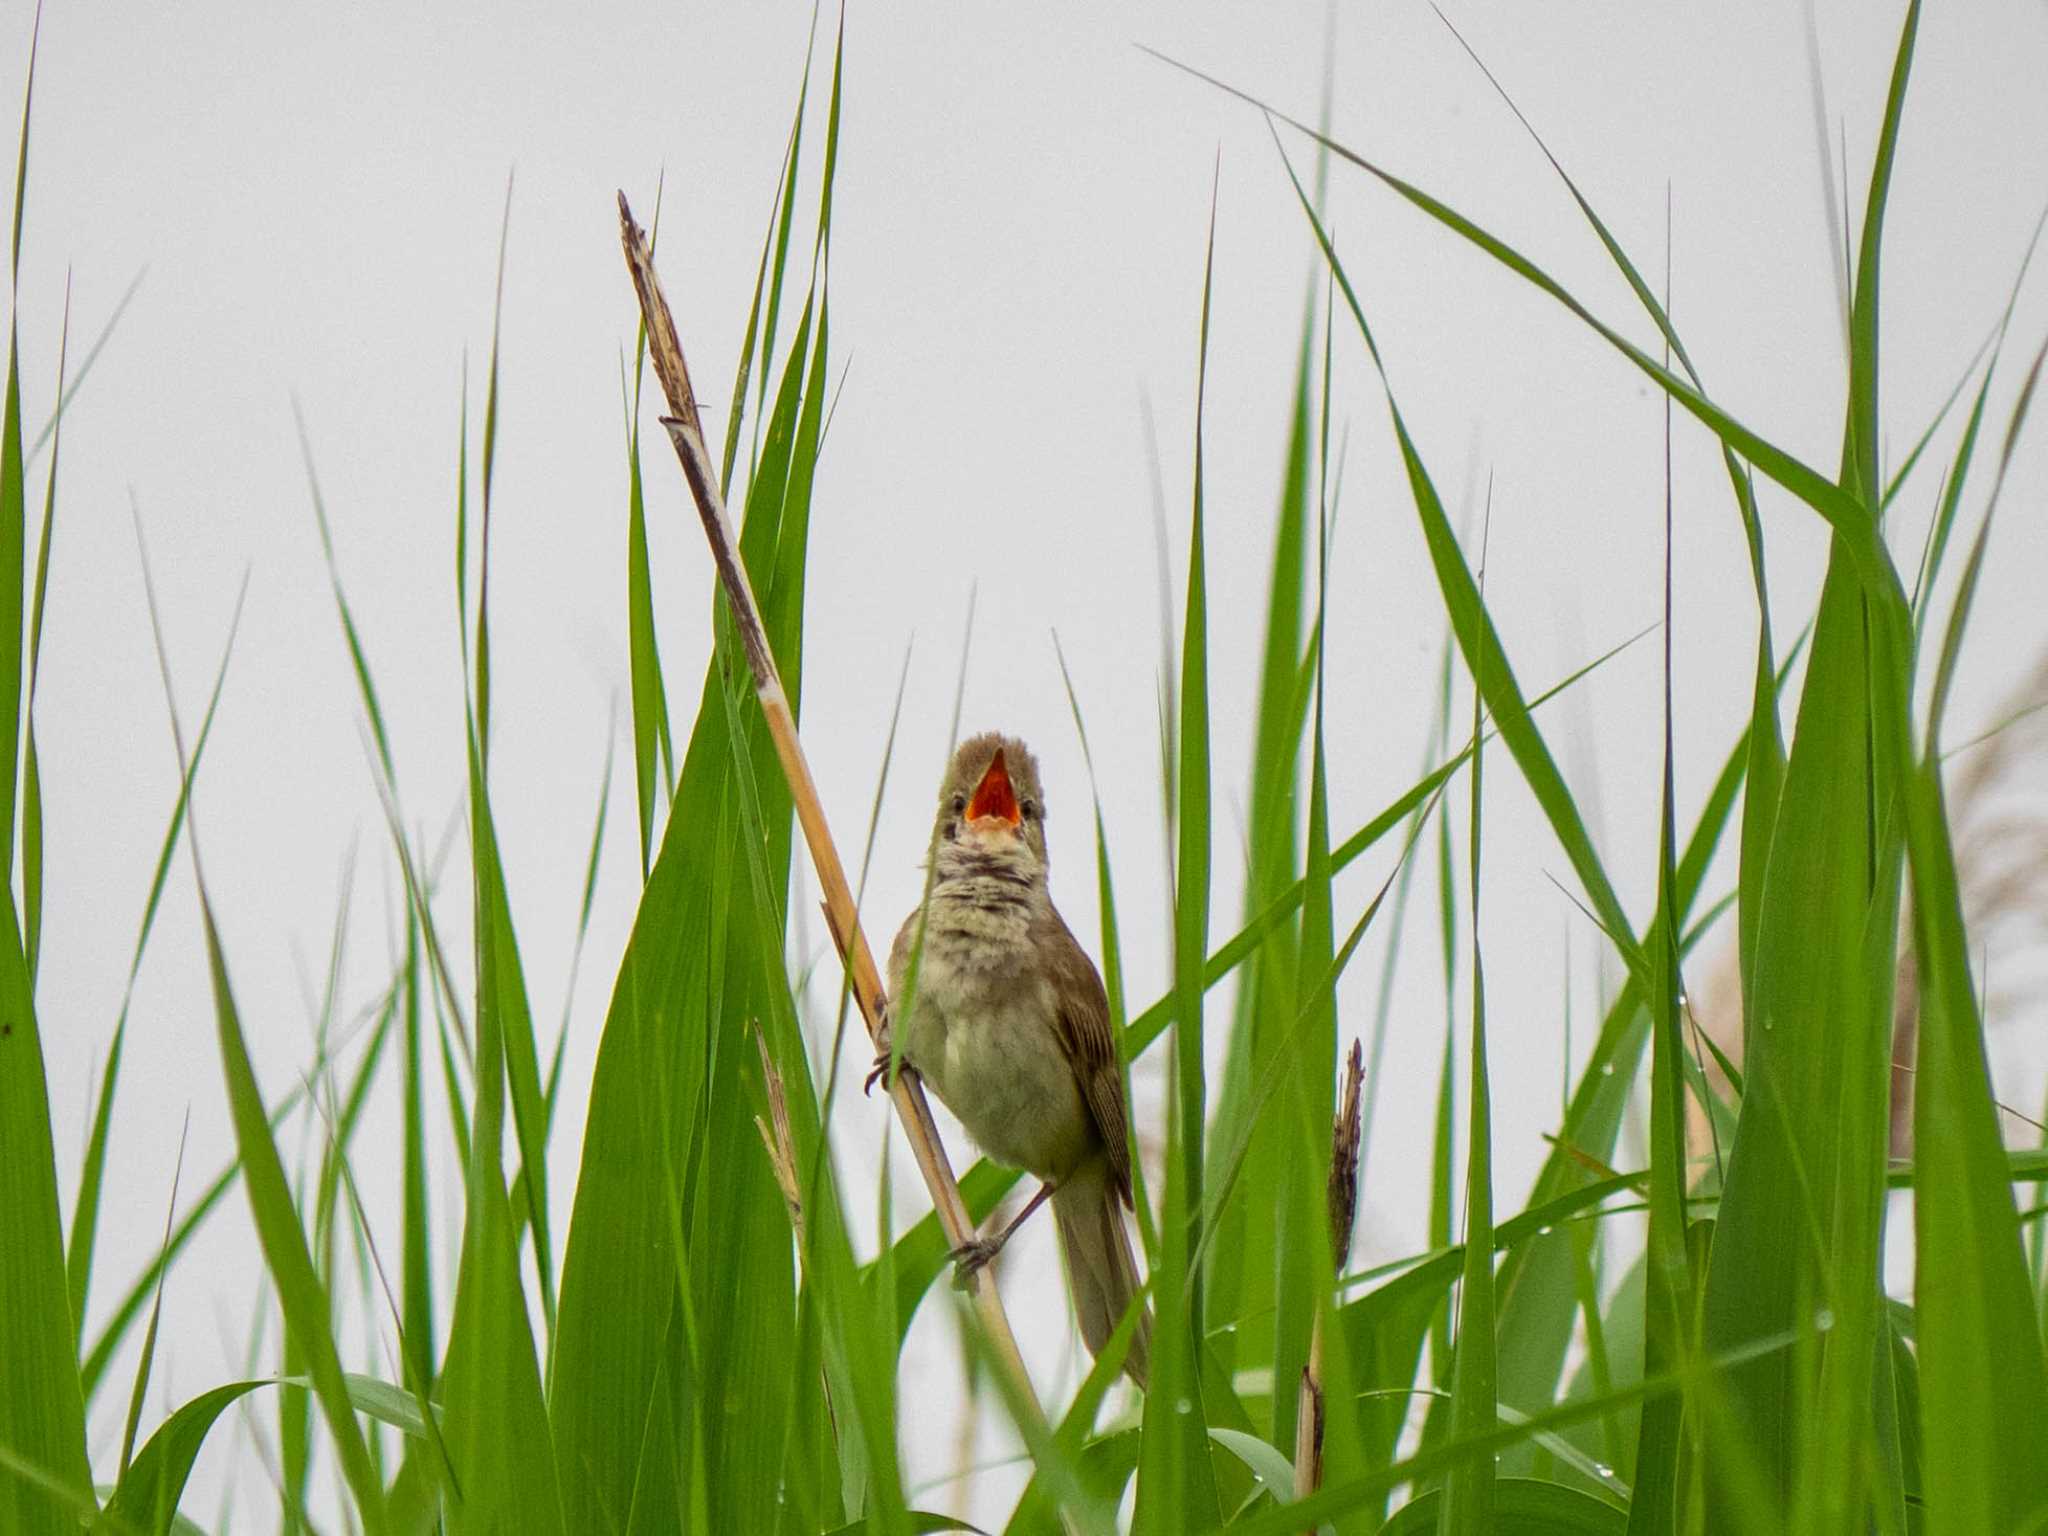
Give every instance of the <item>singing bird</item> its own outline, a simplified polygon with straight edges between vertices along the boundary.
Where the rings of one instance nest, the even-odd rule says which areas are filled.
[[[1122,1209],[1132,1200],[1125,1094],[1101,976],[1050,900],[1042,791],[1037,763],[1022,741],[990,732],[960,745],[940,790],[928,902],[905,919],[888,962],[891,997],[904,999],[915,954],[917,973],[908,1016],[894,1019],[902,1063],[923,1078],[991,1159],[1034,1173],[1043,1184],[1021,1213],[995,1236],[975,1239],[954,1254],[967,1273],[987,1263],[1032,1212],[1050,1196],[1079,1327],[1091,1352],[1098,1354],[1128,1309],[1140,1283]],[[1141,1317],[1124,1369],[1141,1388],[1146,1380],[1150,1318]],[[887,1070],[888,1050],[877,1059],[877,1074]]]

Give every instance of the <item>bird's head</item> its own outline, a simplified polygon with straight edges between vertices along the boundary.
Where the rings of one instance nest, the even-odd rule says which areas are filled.
[[[1020,739],[986,732],[959,745],[940,791],[935,845],[940,874],[968,872],[971,866],[993,861],[1011,872],[1043,877],[1047,861],[1044,827],[1044,804],[1036,759]]]

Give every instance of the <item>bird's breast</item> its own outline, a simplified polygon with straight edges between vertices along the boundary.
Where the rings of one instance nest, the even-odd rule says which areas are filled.
[[[1021,926],[1013,938],[999,918],[960,926],[934,902],[905,1050],[923,1077],[986,1153],[995,1159],[1057,1182],[1088,1152],[1092,1127],[1056,1026],[1058,1001],[1052,982],[1033,961],[1028,937]]]

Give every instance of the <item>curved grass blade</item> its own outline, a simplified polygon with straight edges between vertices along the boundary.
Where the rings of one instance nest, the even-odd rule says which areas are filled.
[[[1332,873],[1342,871],[1427,803],[1470,759],[1469,745],[1431,770],[1332,851]],[[1306,883],[1298,880],[1254,919],[1209,955],[1202,972],[1204,988],[1213,988],[1255,952],[1266,933],[1275,925],[1285,922],[1299,907],[1305,895]],[[1168,993],[1139,1014],[1128,1027],[1128,1058],[1135,1059],[1165,1032],[1173,1017],[1175,994]],[[1644,629],[1580,668],[1530,701],[1532,712],[1576,684],[1652,631]],[[1734,787],[1724,797],[1732,807]],[[1714,804],[1722,803],[1718,784]],[[1703,877],[1705,853],[1699,860]]]
[[[1619,1536],[1628,1529],[1628,1515],[1615,1505],[1571,1487],[1531,1478],[1501,1478],[1497,1491],[1497,1510],[1501,1530],[1520,1536]],[[1402,1507],[1382,1528],[1378,1536],[1424,1536],[1437,1530],[1446,1498],[1443,1490],[1430,1490]]]
[[[247,1380],[217,1387],[185,1403],[157,1428],[119,1481],[105,1513],[135,1530],[163,1536],[169,1531],[193,1465],[217,1419],[238,1400],[258,1388],[274,1384],[267,1380]]]
[[[1749,998],[1763,880],[1784,771],[1785,749],[1776,709],[1775,666],[1762,529],[1750,475],[1725,439],[1720,447],[1744,530],[1758,609],[1758,638],[1752,690],[1750,752],[1741,836],[1744,875],[1738,913],[1738,957],[1745,1001]],[[1664,366],[1675,356],[1692,386],[1703,395],[1706,388],[1664,306],[1540,134],[1440,8],[1438,14],[1550,163],[1638,300],[1663,335],[1667,348]]]
[[[342,1470],[366,1536],[381,1536],[386,1526],[384,1491],[374,1469],[347,1395],[331,1327],[328,1298],[313,1267],[284,1171],[272,1138],[234,1000],[216,923],[202,877],[195,872],[210,974],[212,978],[218,1036],[230,1108],[257,1233],[291,1335],[307,1363],[313,1387],[338,1448]]]
[[[1336,156],[1367,172],[1413,205],[1564,306],[1733,450],[1814,510],[1844,539],[1861,580],[1892,624],[1904,596],[1877,534],[1874,517],[1861,499],[1735,419],[1695,388],[1594,316],[1580,301],[1521,253],[1425,191],[1405,181],[1293,117],[1220,80],[1154,52],[1155,57],[1234,96],[1316,140]]]
[[[76,1343],[82,1336],[96,1240],[98,1215],[115,1093],[118,1083],[126,1028],[136,981],[190,803],[193,786],[209,740],[233,650],[247,585],[245,577],[206,709],[189,761],[182,768],[179,791],[159,852],[131,960],[91,1127],[74,1207],[67,1261],[67,1277]],[[84,1395],[89,1402],[105,1363],[96,1344],[81,1372]]]
[[[1492,1460],[1500,1451],[1643,1400],[1681,1390],[1762,1353],[1795,1347],[1799,1336],[1788,1335],[1754,1342],[1731,1355],[1695,1363],[1688,1375],[1671,1374],[1621,1387],[1610,1393],[1562,1403],[1512,1422],[1497,1422],[1483,1432],[1432,1447],[1342,1485],[1334,1485],[1294,1505],[1253,1514],[1226,1527],[1216,1527],[1213,1536],[1228,1528],[1232,1536],[1281,1536],[1350,1513],[1402,1483],[1420,1483],[1474,1459]]]
[[[1384,384],[1384,391],[1418,515],[1450,620],[1479,692],[1505,743],[1546,815],[1599,918],[1632,972],[1643,973],[1644,963],[1623,910],[1592,845],[1573,798],[1535,724],[1437,492],[1408,431],[1381,362],[1377,344],[1326,229],[1283,150],[1283,164]]]

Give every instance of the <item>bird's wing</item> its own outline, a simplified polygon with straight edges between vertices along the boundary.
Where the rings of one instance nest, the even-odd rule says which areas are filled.
[[[892,945],[887,964],[887,983],[891,1005],[895,1003],[908,969],[918,913],[914,908],[899,928]]]
[[[1133,1202],[1124,1084],[1110,1021],[1106,991],[1096,967],[1055,910],[1048,909],[1048,920],[1041,936],[1041,952],[1047,955],[1058,1006],[1056,1025],[1074,1070],[1076,1079],[1107,1152],[1113,1184],[1126,1206]]]

